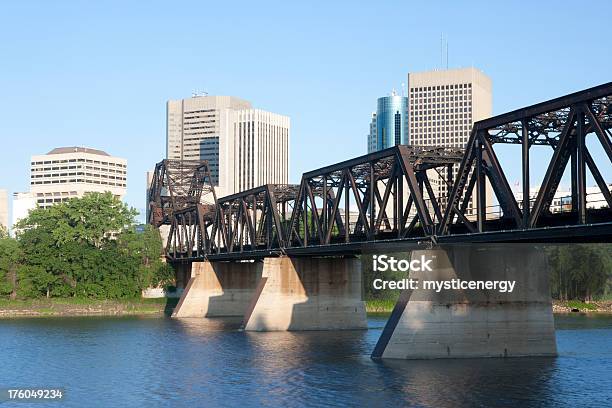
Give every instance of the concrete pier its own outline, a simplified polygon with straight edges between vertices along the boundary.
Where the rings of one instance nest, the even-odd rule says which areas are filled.
[[[177,318],[190,317],[208,317],[243,316],[250,302],[261,276],[263,266],[261,262],[216,262],[205,261],[201,262],[192,262],[191,277],[172,316]]]
[[[192,272],[192,268],[191,263],[176,263],[172,265],[175,274],[176,288],[179,290],[184,290],[187,286],[191,277]]]
[[[365,305],[362,299],[362,277],[360,260],[353,258],[292,258],[284,256],[282,257],[265,259],[262,276],[251,303],[245,314],[243,325],[246,331],[322,330],[359,329],[367,328]]]
[[[419,289],[403,291],[372,354],[373,358],[417,359],[428,358],[508,357],[521,356],[556,356],[556,343],[550,293],[547,257],[542,250],[529,245],[500,246],[475,247],[471,246],[413,251],[412,258],[423,256],[433,259],[431,272],[410,272],[410,277],[425,280],[447,281],[456,278],[464,280],[515,280],[516,285],[512,293],[503,293],[491,290],[444,290],[440,291]]]

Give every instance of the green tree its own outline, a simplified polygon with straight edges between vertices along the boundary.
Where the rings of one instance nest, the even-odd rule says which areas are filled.
[[[0,238],[0,295],[8,295],[12,298],[17,297],[17,282],[19,269],[21,265],[22,252],[18,241],[5,235],[4,237]]]
[[[82,198],[77,198],[46,208],[37,208],[31,211],[29,216],[19,222],[17,227],[24,235],[31,231],[44,230],[51,233],[51,238],[57,246],[70,242],[89,243],[99,248],[106,241],[116,234],[128,229],[134,224],[137,213],[135,209],[129,208],[120,200],[109,192],[105,193],[88,193]]]
[[[579,299],[585,301],[589,301],[606,294],[609,283],[612,278],[612,246],[608,244],[567,244],[569,245],[554,246],[548,249],[551,272],[550,279],[552,296],[557,299],[566,300]]]
[[[138,296],[145,280],[139,275],[143,272],[140,267],[141,254],[122,249],[118,242],[124,234],[133,229],[136,211],[128,207],[110,193],[90,193],[81,198],[77,198],[46,208],[37,208],[31,211],[29,216],[19,222],[17,226],[19,243],[23,249],[24,267],[18,275],[19,281],[18,295],[25,297],[50,296],[58,297],[75,296],[81,297],[114,298]],[[161,243],[157,250],[161,251]]]
[[[138,265],[139,271],[138,277],[141,288],[164,286],[173,283],[174,276],[172,268],[162,260],[163,247],[162,240],[159,231],[150,225],[145,225],[143,232],[137,232],[135,228],[126,231],[118,237],[117,243],[124,256],[129,256],[133,258],[133,263]]]

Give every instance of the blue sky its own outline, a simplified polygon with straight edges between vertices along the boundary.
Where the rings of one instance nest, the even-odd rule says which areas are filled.
[[[165,154],[165,101],[190,96],[194,89],[246,98],[259,108],[289,115],[292,121],[290,180],[298,183],[302,172],[365,153],[369,116],[376,105],[376,98],[400,87],[408,72],[440,68],[440,33],[449,39],[449,67],[476,66],[493,78],[495,114],[612,80],[609,23],[612,7],[610,2],[568,3],[547,1],[531,2],[410,2],[406,1],[348,2],[220,2],[31,1],[5,2],[0,7],[0,136],[3,148],[0,163],[0,187],[12,192],[29,190],[29,157],[59,146],[78,145],[99,148],[128,160],[128,204],[144,211],[145,172]],[[518,165],[508,179],[518,179]],[[605,179],[610,179],[610,169],[603,169]],[[512,155],[503,160],[519,163]]]

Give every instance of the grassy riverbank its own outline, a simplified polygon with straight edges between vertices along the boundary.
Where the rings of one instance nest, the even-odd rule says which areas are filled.
[[[569,313],[573,312],[590,313],[612,313],[612,300],[599,301],[595,301],[587,303],[575,300],[569,301],[565,301],[553,300],[553,313]],[[369,313],[391,313],[396,302],[392,300],[368,300],[366,303],[366,311]]]
[[[25,317],[64,316],[113,316],[134,315],[169,316],[178,302],[177,298],[142,299],[100,300],[76,298],[51,298],[53,299],[15,300],[0,299],[0,318]],[[553,305],[553,313],[568,313],[572,312],[591,313],[612,313],[612,301],[608,300],[586,303],[578,301],[560,301],[554,300]],[[391,313],[395,305],[395,300],[367,300],[366,305],[366,313]]]
[[[50,299],[20,300],[12,300],[0,299],[0,318],[22,317],[63,316],[107,316],[140,315],[162,316],[169,315],[179,299],[167,299],[163,298],[153,299],[138,299],[102,300],[75,298],[52,298]]]
[[[395,300],[383,300],[378,299],[374,300],[366,300],[366,313],[388,313],[392,312],[396,302]]]
[[[586,313],[590,312],[603,313],[612,313],[612,300],[594,301],[587,303],[578,300],[564,301],[553,300],[553,312],[556,313],[582,312]]]

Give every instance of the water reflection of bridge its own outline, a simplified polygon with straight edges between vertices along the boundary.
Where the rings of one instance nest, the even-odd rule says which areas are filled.
[[[245,328],[254,330],[362,327],[365,321],[360,295],[361,265],[352,256],[362,253],[364,246],[385,249],[390,244],[428,243],[432,246],[454,243],[609,242],[612,238],[612,194],[604,175],[609,175],[612,161],[612,82],[521,109],[475,123],[465,149],[401,145],[304,173],[299,185],[266,185],[220,198],[216,197],[207,163],[165,160],[156,165],[149,201],[151,225],[169,228],[166,246],[166,257],[192,278],[176,315],[206,315],[212,298],[242,299],[240,304],[255,323],[245,321]],[[522,192],[518,199],[510,186],[498,149],[516,146],[513,165],[520,161]],[[534,149],[545,149],[549,157],[545,173],[538,175],[533,170],[531,155]],[[458,262],[454,254],[436,254],[456,268],[474,268],[474,264]],[[555,195],[564,176],[572,187],[564,200]],[[297,323],[291,313],[299,303],[305,320]],[[587,194],[588,174],[600,190],[595,194]],[[256,285],[245,284],[240,274],[256,274]],[[446,183],[447,196],[439,196],[434,182]],[[543,179],[535,196],[531,192],[531,179]],[[531,316],[520,318],[528,328]],[[523,255],[537,257],[536,251],[526,251]],[[510,256],[505,262],[506,268],[513,268]],[[603,155],[596,160],[592,152],[597,150]],[[528,265],[538,265],[538,260],[527,260]],[[190,296],[196,296],[201,301],[189,301]]]

